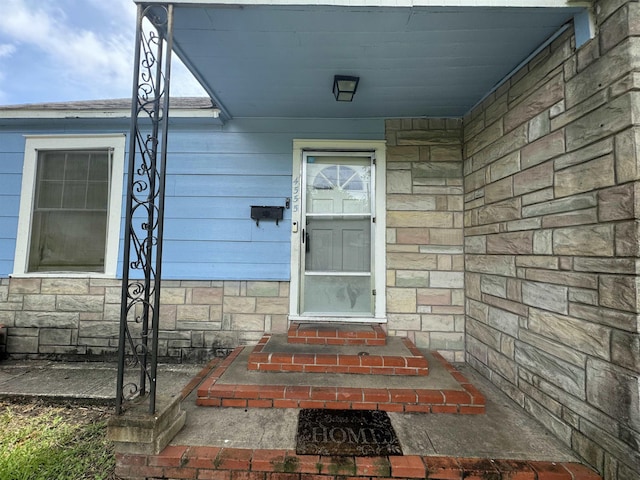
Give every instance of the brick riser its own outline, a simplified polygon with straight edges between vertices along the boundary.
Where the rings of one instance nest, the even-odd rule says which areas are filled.
[[[477,414],[485,413],[485,400],[483,395],[461,374],[441,356],[437,352],[433,352],[434,357],[443,364],[464,390],[392,389],[296,386],[251,385],[215,384],[231,363],[242,351],[243,347],[239,347],[228,357],[219,366],[198,388],[196,404],[201,406],[251,408],[316,408],[339,409],[368,409],[401,412]]]
[[[280,450],[260,450],[189,446],[169,446],[157,455],[142,455],[116,454],[116,475],[125,478],[166,478],[199,479],[303,480],[312,478],[318,480],[333,480],[355,477],[372,480],[396,478],[409,479],[458,480],[462,479],[523,480],[603,480],[595,472],[580,464],[537,461],[479,459],[448,457],[396,456],[384,457],[329,457],[310,455],[296,455],[294,451]]]
[[[263,350],[271,336],[267,333],[255,347],[249,357],[247,368],[251,370],[265,371],[319,373],[399,375],[425,376],[429,373],[427,360],[409,339],[404,338],[403,342],[413,356],[356,355],[336,354],[265,353]]]
[[[371,325],[371,331],[345,331],[327,326],[308,328],[303,324],[296,323],[292,323],[287,334],[287,339],[288,343],[323,345],[353,345],[384,346],[386,343],[386,334],[379,324]]]

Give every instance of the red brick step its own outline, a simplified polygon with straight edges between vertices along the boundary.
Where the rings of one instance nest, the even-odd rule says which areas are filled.
[[[321,325],[310,323],[301,323],[295,322],[290,325],[288,332],[288,343],[324,345],[359,345],[382,346],[386,344],[386,334],[379,324],[347,324]]]
[[[269,342],[276,338],[266,333],[250,354],[247,367],[249,370],[287,372],[323,373],[397,375],[428,375],[429,369],[427,360],[417,347],[407,338],[401,339],[406,355],[391,354],[385,353],[383,346],[356,353],[327,352],[328,346],[322,345],[320,352],[315,352],[310,344],[307,353],[295,352],[274,352],[267,349]],[[370,345],[362,345],[363,349]]]
[[[218,382],[227,369],[242,351],[244,347],[239,347],[216,368],[212,373],[198,388],[196,404],[201,406],[251,408],[316,408],[339,409],[372,409],[401,412],[477,414],[485,413],[485,398],[465,377],[436,352],[431,353],[456,380],[461,389],[381,388],[354,388],[327,386],[297,385],[253,385],[231,384]]]
[[[416,455],[381,457],[333,457],[313,455],[297,455],[294,451],[273,449],[268,450],[232,448],[209,446],[170,445],[158,454],[116,454],[116,475],[128,478],[141,478],[222,479],[301,480],[309,479],[332,480],[357,477],[371,480],[408,479],[451,480],[455,479],[536,480],[601,480],[600,476],[593,470],[579,463],[498,459],[486,459]]]

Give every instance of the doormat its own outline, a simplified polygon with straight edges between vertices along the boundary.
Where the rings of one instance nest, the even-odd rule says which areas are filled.
[[[389,419],[387,412],[371,410],[302,409],[299,414],[296,441],[296,454],[303,455],[350,456],[378,456],[403,455],[399,441]]]

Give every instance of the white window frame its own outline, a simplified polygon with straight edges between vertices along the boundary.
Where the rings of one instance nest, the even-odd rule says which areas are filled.
[[[114,134],[82,135],[25,135],[25,152],[23,169],[19,216],[13,277],[63,277],[84,278],[88,277],[107,278],[116,278],[122,211],[122,205],[126,134]],[[107,233],[104,272],[65,271],[61,272],[27,272],[36,182],[38,151],[99,150],[112,150],[112,163],[110,193],[108,202]]]
[[[386,205],[386,140],[329,140],[293,139],[292,214],[290,298],[289,313],[289,321],[314,321],[331,322],[333,317],[308,317],[300,315],[300,274],[301,246],[300,241],[302,214],[302,197],[305,193],[301,191],[302,179],[302,163],[304,151],[331,151],[346,152],[350,151],[375,152],[375,185],[376,193],[372,212],[376,219],[373,242],[373,251],[375,256],[374,271],[374,283],[373,287],[376,291],[374,303],[374,315],[370,317],[349,317],[350,323],[367,322],[386,323]]]

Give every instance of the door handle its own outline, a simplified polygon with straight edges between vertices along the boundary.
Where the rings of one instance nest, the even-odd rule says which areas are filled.
[[[310,238],[308,233],[309,232],[304,229],[302,231],[302,243],[305,244],[305,251],[307,254],[310,250]]]

